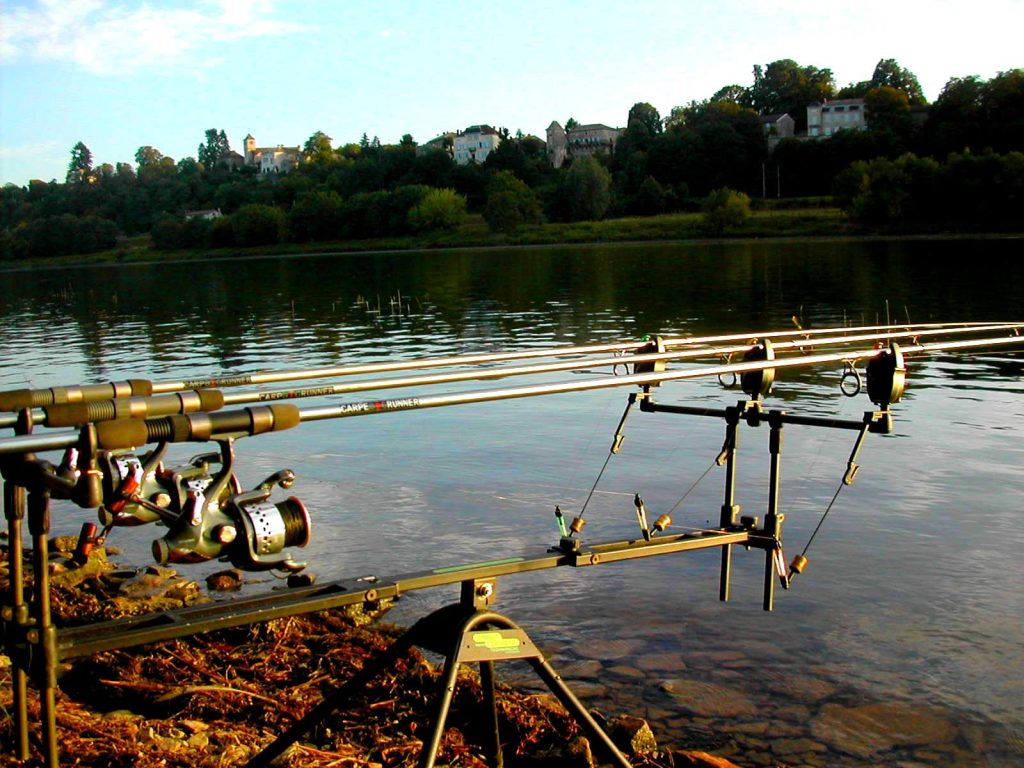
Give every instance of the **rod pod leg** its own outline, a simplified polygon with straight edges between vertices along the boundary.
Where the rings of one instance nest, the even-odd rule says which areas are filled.
[[[4,605],[5,641],[6,650],[12,661],[12,694],[14,714],[14,756],[20,761],[27,761],[30,755],[27,701],[28,693],[29,661],[24,634],[28,621],[28,607],[25,603],[22,528],[26,505],[25,489],[8,480],[3,483],[4,514],[8,522],[9,595]]]
[[[541,679],[564,706],[592,742],[619,768],[632,768],[628,760],[546,660],[524,631],[506,617],[490,611],[468,609],[463,605],[456,604],[435,613],[457,609],[462,615],[460,620],[457,613],[449,613],[458,623],[439,628],[449,637],[434,637],[434,641],[447,639],[449,644],[430,738],[425,741],[418,768],[433,768],[457,681],[459,664],[467,663],[491,664],[495,661],[520,659],[528,661]],[[424,645],[429,649],[438,651],[437,645]],[[501,756],[494,765],[501,766]]]
[[[40,701],[41,736],[43,749],[44,765],[48,768],[59,768],[59,751],[56,724],[56,670],[57,666],[56,629],[52,622],[50,594],[48,537],[49,533],[50,497],[47,491],[32,490],[28,495],[28,527],[33,540],[34,595],[33,600],[35,626],[28,633],[28,640],[38,646],[41,659],[38,664],[37,679]]]

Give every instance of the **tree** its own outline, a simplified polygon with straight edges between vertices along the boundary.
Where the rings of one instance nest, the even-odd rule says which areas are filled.
[[[466,215],[466,198],[449,188],[430,190],[417,205],[410,210],[408,216],[409,223],[415,231],[420,232],[455,229],[464,222]]]
[[[920,85],[915,75],[910,71],[900,66],[895,59],[882,59],[877,64],[869,84],[870,88],[890,87],[903,92],[906,96],[910,105],[923,105],[927,103]]]
[[[258,204],[252,204],[240,207],[231,217],[236,243],[243,246],[274,245],[281,239],[285,221],[285,213],[276,207]]]
[[[487,201],[482,215],[492,230],[509,233],[526,224],[538,224],[542,219],[541,208],[536,194],[522,181],[509,171],[503,170],[496,173],[489,184],[487,192]]]
[[[943,156],[953,151],[959,151],[976,144],[982,129],[982,102],[985,85],[978,76],[957,77],[948,80],[932,107],[925,128],[928,150],[938,156]]]
[[[205,131],[206,142],[199,145],[197,156],[199,162],[209,169],[215,168],[222,158],[230,152],[230,146],[224,130],[211,129]]]
[[[742,224],[749,217],[750,209],[750,198],[744,193],[727,188],[718,188],[708,195],[703,206],[704,216],[704,226],[710,234],[719,235]]]
[[[711,97],[710,101],[726,101],[738,104],[745,104],[749,97],[748,89],[736,84],[731,84],[722,87]]]
[[[569,213],[573,220],[594,220],[602,218],[608,209],[611,199],[611,175],[595,158],[585,155],[574,160],[565,177],[562,192],[563,196],[568,202]]]
[[[165,156],[160,151],[149,145],[145,145],[139,147],[135,154],[136,163],[139,169],[159,164]]]
[[[864,96],[867,122],[870,129],[882,138],[883,144],[889,144],[890,152],[894,154],[906,148],[913,127],[908,96],[904,91],[892,86],[886,85],[870,89]]]
[[[328,162],[334,159],[334,154],[331,145],[331,137],[320,131],[316,131],[305,143],[303,147],[303,155],[306,160],[311,162],[318,163]]]
[[[801,66],[791,59],[784,59],[770,63],[764,69],[759,65],[754,66],[754,82],[749,92],[749,105],[760,115],[787,113],[794,119],[797,132],[806,131],[806,106],[811,103],[820,102],[833,96],[835,88],[831,70],[807,66]]]
[[[296,242],[319,241],[337,239],[342,228],[342,214],[344,202],[336,192],[316,190],[299,196],[288,214],[288,229],[290,239]]]
[[[92,168],[93,156],[90,150],[83,142],[79,141],[72,149],[71,153],[71,157],[66,178],[67,184],[79,184],[89,182],[92,176]]]
[[[999,73],[985,84],[982,90],[982,100],[981,109],[987,136],[986,146],[990,146],[997,151],[1024,150],[1024,69],[1015,69]]]
[[[579,124],[575,118],[571,117],[566,120],[564,130],[568,132],[570,130],[577,127]]]
[[[712,189],[723,186],[750,189],[760,177],[761,163],[766,153],[765,139],[759,118],[752,110],[727,100],[696,103],[674,110],[672,127],[651,146],[647,171],[660,183],[680,190],[683,183],[692,194],[705,194]]]

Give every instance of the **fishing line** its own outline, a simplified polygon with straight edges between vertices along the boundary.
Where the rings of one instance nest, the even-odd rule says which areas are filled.
[[[609,463],[611,458],[615,454],[610,450],[599,472],[581,509],[579,515],[582,518],[591,499]]]
[[[807,542],[801,554],[801,557],[805,556],[816,536],[830,512],[845,484],[841,482],[822,516]]]
[[[671,516],[685,500],[690,494],[706,477],[717,465],[717,460],[713,460],[709,466],[704,471],[687,490],[669,511],[668,514]]]

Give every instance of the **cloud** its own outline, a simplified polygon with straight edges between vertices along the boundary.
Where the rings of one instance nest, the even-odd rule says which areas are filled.
[[[5,31],[0,43],[0,61],[6,63],[25,58],[73,63],[96,75],[124,74],[140,68],[171,63],[207,44],[294,33],[304,29],[304,25],[272,18],[273,4],[267,1],[223,0],[172,8],[144,4],[132,7],[106,0],[77,0],[74,4],[61,0],[41,0],[37,5],[5,10],[1,20]]]

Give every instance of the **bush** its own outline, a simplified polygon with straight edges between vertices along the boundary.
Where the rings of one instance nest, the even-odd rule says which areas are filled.
[[[215,248],[232,247],[235,243],[235,231],[234,224],[231,217],[221,217],[213,221],[209,229],[208,236],[208,240],[210,247]]]
[[[284,229],[285,221],[285,214],[280,209],[270,206],[258,204],[251,204],[240,207],[231,217],[236,245],[247,246],[273,245],[279,242]]]
[[[585,155],[574,160],[565,177],[562,192],[568,202],[571,219],[575,221],[586,220],[599,220],[604,216],[610,206],[612,181],[610,173],[593,157]]]
[[[289,239],[299,242],[331,240],[339,238],[343,224],[343,213],[344,202],[339,194],[333,192],[320,190],[301,194],[296,201],[288,216]]]
[[[705,200],[703,207],[704,217],[703,221],[706,232],[713,235],[720,235],[726,231],[742,224],[750,216],[750,197],[744,193],[727,188],[719,188],[710,193]]]
[[[409,223],[415,231],[420,232],[455,229],[463,223],[466,217],[466,198],[451,189],[431,189],[419,203],[409,211],[408,218]]]
[[[541,208],[536,194],[522,181],[509,171],[499,171],[494,176],[488,188],[487,201],[482,215],[492,230],[509,233],[526,224],[539,224],[542,220]]]
[[[182,247],[183,239],[183,224],[178,218],[168,214],[162,214],[153,224],[150,230],[150,237],[153,245],[156,249],[165,250],[178,249]]]

